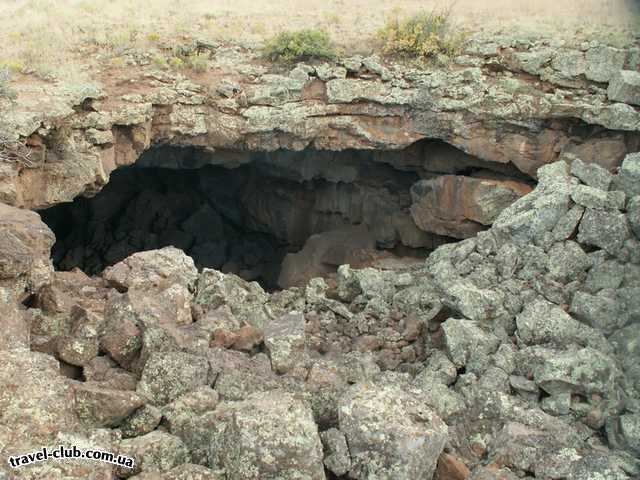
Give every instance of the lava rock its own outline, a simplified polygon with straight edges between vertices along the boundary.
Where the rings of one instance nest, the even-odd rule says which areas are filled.
[[[138,394],[151,404],[158,406],[164,405],[174,400],[180,396],[208,383],[209,365],[207,358],[180,352],[153,353],[146,363],[137,387]]]
[[[611,77],[607,91],[607,95],[610,100],[622,102],[634,105],[640,105],[640,73],[632,70],[620,70]]]
[[[286,392],[272,392],[252,395],[242,401],[222,404],[217,409],[218,420],[215,424],[212,445],[211,444],[213,468],[224,468],[228,478],[258,479],[263,480],[275,479],[290,480],[303,478],[310,480],[324,480],[322,444],[310,409],[306,404]]]
[[[119,447],[119,454],[131,457],[135,460],[134,469],[127,469],[119,466],[117,472],[121,478],[122,477],[126,478],[141,472],[159,474],[166,472],[177,466],[190,462],[190,456],[186,447],[179,438],[160,430],[155,430],[145,435],[129,439],[121,440]]]
[[[300,313],[293,312],[273,320],[265,326],[264,334],[265,336],[264,341],[271,360],[272,369],[277,373],[282,374],[292,371],[295,367],[303,363],[305,355],[305,317]]]
[[[612,255],[618,254],[625,241],[630,235],[630,230],[625,215],[621,213],[608,212],[587,208],[579,225],[578,242],[602,248]]]
[[[133,392],[129,391],[122,391],[105,389],[98,384],[92,384],[92,382],[86,382],[75,386],[75,409],[80,419],[87,425],[98,427],[114,427],[119,425],[127,417],[137,409],[143,405],[143,400]]]
[[[348,447],[345,436],[341,431],[334,428],[330,428],[320,434],[324,450],[324,464],[328,470],[338,476],[344,476],[351,468],[351,460]]]
[[[339,408],[339,427],[346,437],[352,461],[352,467],[348,475],[355,479],[364,479],[372,477],[405,480],[420,478],[431,478],[435,470],[438,458],[443,449],[448,437],[448,428],[437,415],[423,405],[418,395],[411,393],[396,383],[367,383],[356,384],[349,389],[342,399]]]

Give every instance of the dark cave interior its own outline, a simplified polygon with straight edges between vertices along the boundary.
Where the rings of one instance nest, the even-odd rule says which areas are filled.
[[[56,236],[51,258],[59,271],[79,268],[91,276],[137,252],[172,245],[185,251],[200,269],[206,267],[237,274],[245,279],[259,281],[265,288],[276,289],[282,263],[288,253],[300,251],[311,235],[363,225],[369,230],[373,249],[395,250],[399,255],[420,257],[438,245],[452,240],[424,232],[412,233],[410,242],[396,224],[408,225],[411,185],[420,179],[440,174],[472,174],[486,168],[486,164],[441,142],[420,143],[398,152],[360,151],[333,152],[306,150],[299,152],[210,152],[199,149],[162,146],[150,148],[133,166],[122,167],[113,172],[107,185],[92,198],[78,197],[73,202],[57,205],[39,212]],[[512,167],[495,164],[496,175],[521,175]],[[347,244],[353,236],[347,231],[344,237]],[[361,248],[364,243],[355,241],[353,248]],[[424,162],[426,150],[430,161]],[[343,261],[350,256],[338,255]]]

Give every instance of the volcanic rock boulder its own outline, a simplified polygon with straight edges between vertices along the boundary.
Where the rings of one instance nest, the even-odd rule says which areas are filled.
[[[609,99],[634,105],[640,105],[640,73],[629,70],[619,70],[611,79],[607,92]]]
[[[484,179],[461,176],[444,175],[433,179],[418,181],[411,189],[412,200],[411,213],[417,226],[425,231],[456,238],[466,238],[474,235],[483,229],[483,226],[491,224],[502,210],[532,190],[529,186],[522,182]]]
[[[180,439],[174,436],[160,430],[156,430],[147,434],[134,438],[122,440],[119,447],[120,454],[133,458],[135,461],[134,469],[118,468],[118,472],[119,476],[126,478],[142,471],[151,474],[158,474],[169,471],[174,467],[190,462],[190,456],[187,449]]]
[[[193,291],[198,274],[192,259],[175,247],[167,247],[160,249],[136,253],[119,263],[106,269],[102,277],[114,287],[121,291],[134,290],[140,290],[148,293],[162,291],[176,284]]]
[[[218,418],[211,446],[211,454],[214,468],[224,468],[229,478],[240,479],[325,480],[322,445],[312,413],[305,403],[289,394],[275,391],[267,394],[250,395],[246,400],[221,404],[217,411]]]
[[[0,230],[2,234],[0,238],[0,256],[2,260],[0,264],[0,287],[6,287],[11,298],[22,301],[29,295],[37,292],[39,288],[50,281],[52,270],[50,258],[50,251],[55,239],[52,232],[41,220],[37,213],[13,207],[0,203]]]
[[[348,476],[355,479],[365,479],[372,478],[406,480],[418,478],[431,478],[435,470],[438,458],[443,449],[448,437],[447,425],[431,410],[425,406],[418,395],[392,380],[388,382],[369,382],[357,384],[350,388],[341,400],[339,407],[339,427],[346,437],[351,458],[351,468]]]

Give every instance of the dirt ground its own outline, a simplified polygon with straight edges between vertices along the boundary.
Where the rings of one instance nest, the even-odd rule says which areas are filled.
[[[393,0],[152,0],[143,2],[138,0],[0,0],[0,65],[15,71],[33,71],[45,78],[51,74],[58,77],[76,74],[93,61],[113,57],[128,49],[153,49],[160,42],[169,43],[195,37],[207,39],[259,42],[280,31],[310,27],[325,28],[330,34],[332,39],[344,52],[368,53],[374,46],[375,31],[391,18],[407,16],[422,10],[450,9],[457,27],[473,31],[501,31],[507,33],[533,31],[570,38],[578,32],[581,37],[596,38],[611,44],[630,43],[639,32],[639,0]]]

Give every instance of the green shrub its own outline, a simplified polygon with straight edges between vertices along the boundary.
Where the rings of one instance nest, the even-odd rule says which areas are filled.
[[[464,32],[454,32],[449,11],[420,12],[412,17],[401,20],[397,18],[388,21],[385,26],[378,31],[378,36],[383,43],[382,48],[384,53],[406,57],[431,59],[443,56],[452,57],[460,53],[464,44],[466,36]]]
[[[174,56],[168,60],[168,62],[169,66],[174,69],[178,70],[184,67],[184,62],[181,58]]]
[[[186,63],[189,68],[194,71],[198,73],[202,73],[208,70],[209,64],[209,56],[205,54],[196,54],[191,55],[186,58]]]
[[[273,61],[279,61],[290,62],[302,60],[317,59],[333,59],[336,55],[334,50],[331,44],[329,35],[326,31],[317,29],[305,29],[293,32],[283,32],[270,39],[266,44],[263,52],[266,57]]]

